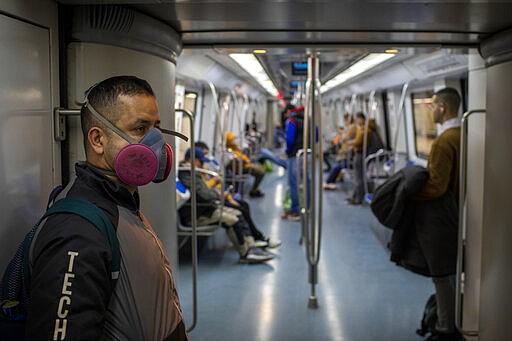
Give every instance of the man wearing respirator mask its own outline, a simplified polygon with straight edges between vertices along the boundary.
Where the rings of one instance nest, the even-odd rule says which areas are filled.
[[[115,275],[110,271],[114,256],[104,235],[97,230],[93,224],[78,215],[63,213],[51,215],[40,228],[31,253],[31,273],[30,304],[27,322],[27,339],[77,340],[117,339],[132,340],[187,340],[180,304],[168,258],[160,241],[139,208],[140,204],[137,187],[153,182],[162,182],[168,177],[172,166],[172,149],[163,139],[161,132],[181,135],[160,128],[160,117],[153,89],[145,80],[130,76],[119,76],[104,80],[88,90],[81,112],[81,120],[87,161],[75,164],[76,176],[60,196],[77,197],[91,202],[102,210],[115,227],[121,256],[120,271]]]

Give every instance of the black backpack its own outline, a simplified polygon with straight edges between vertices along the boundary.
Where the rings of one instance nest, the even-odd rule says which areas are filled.
[[[5,341],[17,341],[24,340],[26,318],[30,300],[30,272],[29,257],[31,245],[36,235],[39,226],[48,216],[58,213],[71,213],[79,215],[92,223],[107,238],[112,254],[112,262],[111,267],[112,277],[111,284],[114,288],[120,270],[121,254],[116,232],[112,223],[103,211],[95,205],[88,201],[77,197],[64,197],[50,206],[63,187],[59,186],[52,191],[49,198],[46,212],[25,236],[24,240],[20,244],[15,254],[9,263],[4,273],[0,286],[0,340]]]
[[[416,330],[416,333],[421,336],[425,336],[428,332],[432,334],[435,330],[435,326],[437,321],[437,306],[436,297],[433,293],[428,299],[425,307],[422,319],[420,323],[420,328]]]

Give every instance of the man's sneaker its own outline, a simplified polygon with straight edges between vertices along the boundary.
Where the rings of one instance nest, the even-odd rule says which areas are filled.
[[[255,240],[254,244],[256,248],[257,247],[260,248],[264,248],[269,246],[269,242],[268,244],[267,240]]]
[[[266,252],[259,248],[255,247],[249,249],[246,255],[240,257],[240,263],[248,264],[259,263],[261,263],[272,259],[275,257],[271,254]]]
[[[282,243],[281,240],[276,239],[272,239],[268,237],[267,237],[265,241],[266,241],[268,245],[266,246],[269,248],[275,248],[279,247]]]
[[[265,237],[261,240],[255,240],[255,246],[257,247],[264,248],[268,247],[269,248],[275,248],[279,247],[282,243],[280,240],[276,239],[270,239],[270,237]]]
[[[293,221],[297,221],[301,219],[301,217],[300,213],[290,212],[286,212],[280,217],[283,219],[291,220]]]

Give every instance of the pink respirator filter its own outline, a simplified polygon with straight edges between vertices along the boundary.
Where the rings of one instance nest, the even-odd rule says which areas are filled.
[[[142,144],[130,144],[120,150],[115,160],[115,170],[118,177],[123,183],[134,186],[140,186],[145,185],[152,181],[158,172],[159,164],[158,159],[150,147]]]

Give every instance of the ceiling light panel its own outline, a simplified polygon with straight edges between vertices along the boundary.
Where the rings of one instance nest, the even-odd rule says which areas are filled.
[[[234,60],[256,80],[267,92],[273,96],[277,96],[277,90],[275,86],[256,57],[252,54],[234,53],[228,55]]]

